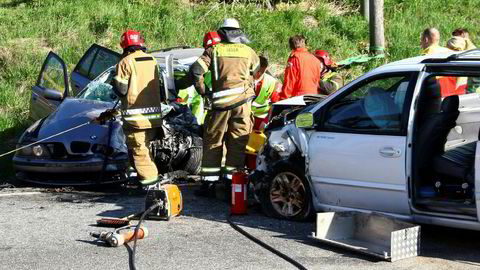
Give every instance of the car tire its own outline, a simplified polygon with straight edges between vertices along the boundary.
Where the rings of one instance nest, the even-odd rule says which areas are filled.
[[[265,177],[264,180],[263,190],[259,193],[261,206],[264,213],[271,217],[282,219],[300,221],[306,221],[311,219],[313,215],[312,197],[309,184],[302,170],[291,164],[285,163],[281,163],[273,167]]]
[[[202,139],[200,137],[192,136],[193,143],[193,147],[189,148],[182,162],[180,162],[181,165],[177,168],[176,169],[185,171],[192,175],[196,175],[200,173],[201,167],[202,158],[203,150],[203,146],[202,148],[203,143]]]

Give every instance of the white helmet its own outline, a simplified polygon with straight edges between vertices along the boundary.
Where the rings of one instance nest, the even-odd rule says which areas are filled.
[[[238,29],[240,28],[239,24],[237,20],[233,18],[226,18],[223,23],[219,28],[233,28]]]

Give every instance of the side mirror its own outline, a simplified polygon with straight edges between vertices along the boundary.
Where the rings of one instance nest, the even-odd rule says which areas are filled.
[[[47,99],[58,101],[62,101],[63,99],[63,93],[62,93],[58,91],[53,89],[48,89],[48,88],[44,90],[43,96]]]
[[[306,112],[308,113],[302,113],[298,115],[297,116],[295,120],[295,126],[298,128],[312,128],[314,124],[313,114],[310,112]]]

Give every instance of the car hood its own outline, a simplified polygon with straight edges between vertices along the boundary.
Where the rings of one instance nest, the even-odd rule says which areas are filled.
[[[36,129],[31,132],[31,138],[42,139],[59,133],[85,123],[94,119],[99,116],[102,112],[113,107],[113,103],[73,98],[67,98],[62,102],[58,108],[43,121]],[[73,141],[88,142],[91,144],[108,144],[109,136],[109,124],[101,125],[93,122],[89,124],[52,138],[46,142],[61,142],[68,148]],[[111,125],[112,131],[110,141],[110,146],[122,152],[127,152],[121,120],[115,120]]]
[[[286,99],[277,102],[272,105],[274,106],[283,105],[300,106],[298,105],[303,106],[313,103],[311,102],[318,102],[326,98],[326,96],[324,95],[316,94],[312,95],[310,94],[308,95],[296,96]]]

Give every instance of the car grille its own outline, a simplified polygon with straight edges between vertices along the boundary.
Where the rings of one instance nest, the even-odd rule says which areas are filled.
[[[63,158],[67,156],[67,152],[63,144],[59,143],[50,143],[46,145],[49,148],[52,158],[57,159]]]
[[[77,141],[73,141],[70,146],[72,154],[73,153],[87,153],[90,149],[90,143],[86,142]]]

